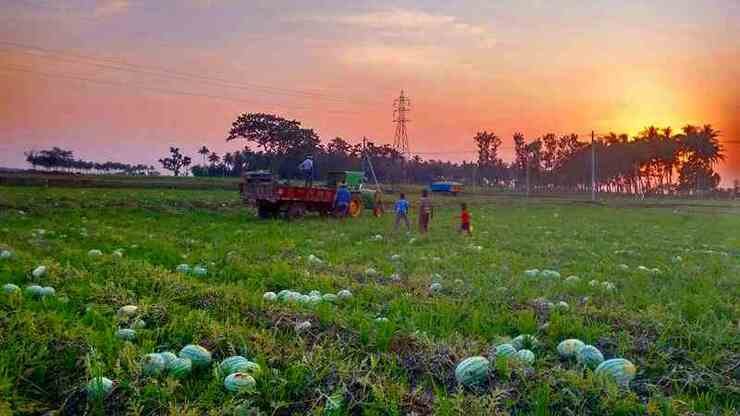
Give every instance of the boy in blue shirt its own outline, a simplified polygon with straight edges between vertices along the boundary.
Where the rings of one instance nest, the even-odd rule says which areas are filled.
[[[345,183],[342,183],[336,192],[335,201],[334,205],[338,216],[343,217],[347,215],[352,196]]]
[[[405,197],[405,193],[401,193],[399,200],[395,204],[395,211],[396,215],[395,222],[395,230],[397,231],[399,227],[400,222],[404,221],[408,231],[410,231],[410,225],[408,217],[409,204]]]

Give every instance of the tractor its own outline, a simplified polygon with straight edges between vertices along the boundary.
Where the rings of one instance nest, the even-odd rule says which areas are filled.
[[[349,217],[358,217],[366,204],[363,200],[367,201],[367,194],[373,191],[363,190],[364,180],[364,173],[359,171],[330,171],[327,177],[326,186],[315,186],[307,187],[293,185],[286,181],[280,182],[274,178],[272,173],[268,171],[252,171],[245,174],[240,185],[240,194],[243,202],[256,208],[258,217],[264,219],[275,218],[280,216],[287,219],[296,219],[301,218],[308,212],[317,212],[324,217],[334,213],[334,202],[337,188],[343,181],[353,195],[348,212]]]

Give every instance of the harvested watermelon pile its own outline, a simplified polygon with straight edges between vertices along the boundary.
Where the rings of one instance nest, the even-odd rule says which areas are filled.
[[[0,224],[0,414],[200,415],[387,414],[445,415],[690,414],[736,415],[740,404],[740,216],[712,212],[712,207],[587,206],[574,203],[467,198],[476,228],[472,238],[455,233],[458,199],[439,210],[428,237],[393,232],[391,216],[342,221],[309,218],[302,222],[260,221],[229,191],[0,188],[3,199]]]

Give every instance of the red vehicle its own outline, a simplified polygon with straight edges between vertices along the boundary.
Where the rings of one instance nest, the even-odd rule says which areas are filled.
[[[333,212],[336,193],[336,184],[344,181],[340,172],[331,172],[326,187],[317,186],[309,187],[291,185],[286,183],[282,184],[275,180],[270,172],[260,171],[256,172],[248,172],[240,186],[241,197],[244,202],[256,208],[259,217],[265,219],[280,216],[290,219],[302,218],[307,212],[317,212],[323,215],[328,215]],[[350,204],[348,215],[352,217],[359,216],[362,210],[362,202],[359,192],[352,192],[352,200]]]

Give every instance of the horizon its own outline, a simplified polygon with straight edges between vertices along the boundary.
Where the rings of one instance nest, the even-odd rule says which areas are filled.
[[[434,2],[355,2],[352,6],[333,0],[316,5],[290,1],[255,1],[248,4],[232,1],[191,0],[176,4],[150,4],[123,0],[50,3],[12,0],[1,6],[4,25],[0,32],[0,77],[4,93],[0,123],[0,166],[26,168],[23,152],[56,146],[73,150],[78,157],[88,160],[154,164],[174,145],[193,157],[202,144],[221,154],[243,148],[246,141],[225,142],[230,124],[240,112],[268,112],[299,121],[326,141],[338,136],[356,144],[364,135],[380,144],[393,143],[392,102],[403,88],[411,99],[410,150],[424,158],[459,161],[475,159],[473,137],[477,131],[493,131],[504,140],[502,156],[508,163],[513,155],[512,133],[520,130],[530,141],[547,133],[574,134],[587,141],[586,134],[627,133],[632,137],[647,126],[680,128],[687,124],[710,124],[720,131],[726,158],[717,168],[725,187],[740,177],[740,8],[733,0],[718,0],[697,4],[686,1],[655,1],[648,5],[625,5],[615,0],[586,5],[571,0],[554,5],[539,1],[490,3],[467,0],[464,7]]]

